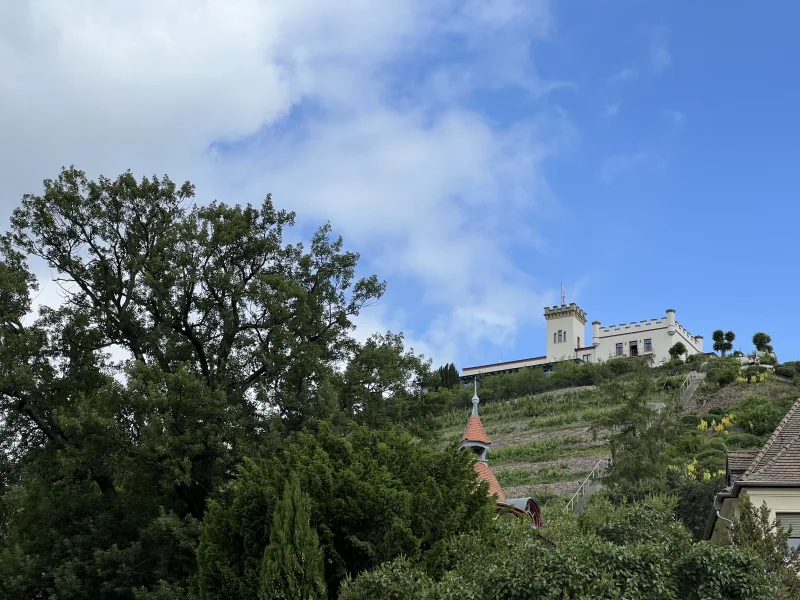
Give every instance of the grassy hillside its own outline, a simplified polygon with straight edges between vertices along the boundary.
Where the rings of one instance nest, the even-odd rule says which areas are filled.
[[[673,365],[652,369],[638,365],[566,365],[548,381],[541,374],[519,373],[486,377],[479,386],[481,420],[492,444],[488,457],[489,463],[509,497],[533,495],[542,504],[554,504],[568,499],[599,460],[611,454],[606,431],[594,427],[602,416],[618,406],[618,399],[607,389],[610,381],[625,385],[643,373],[652,380],[651,401],[675,406],[680,393],[680,384],[691,369],[708,370],[708,378],[687,405],[675,415],[673,435],[664,453],[682,469],[694,461],[699,473],[706,471],[713,473],[724,467],[725,449],[760,447],[797,396],[797,387],[791,379],[773,374],[745,383],[731,361],[713,359],[705,364]],[[470,413],[470,406],[465,401],[465,406],[451,411],[440,419],[442,444],[459,440]],[[514,396],[520,389],[541,389],[542,385],[563,387],[539,393]],[[726,425],[720,429],[717,424],[727,415]]]

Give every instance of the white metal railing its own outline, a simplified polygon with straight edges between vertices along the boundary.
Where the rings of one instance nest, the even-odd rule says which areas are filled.
[[[687,375],[680,387],[680,395],[682,396],[684,392],[695,378],[697,373],[691,370]]]
[[[566,504],[566,508],[571,511],[574,511],[578,501],[587,494],[591,482],[601,477],[609,467],[611,463],[611,458],[603,458],[599,460],[590,473],[584,480],[579,488],[572,497]]]

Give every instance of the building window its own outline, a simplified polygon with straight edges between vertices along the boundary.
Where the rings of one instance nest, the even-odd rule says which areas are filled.
[[[586,364],[587,363],[591,362],[591,355],[589,354],[587,354],[583,356],[583,360]]]
[[[621,343],[617,343],[616,346],[616,356],[623,356],[623,344]]]
[[[792,549],[800,547],[800,513],[776,513],[776,518],[785,531],[791,527],[791,533],[788,542],[789,548]]]
[[[559,330],[558,333],[558,342],[561,343],[563,341],[562,336],[562,330]]]
[[[648,352],[652,351],[652,344],[651,339],[645,339],[644,342],[644,352]]]
[[[554,334],[554,338],[553,343],[555,344],[557,340],[557,335],[555,331]]]
[[[577,346],[575,347],[580,348],[581,346],[580,337],[577,337]]]

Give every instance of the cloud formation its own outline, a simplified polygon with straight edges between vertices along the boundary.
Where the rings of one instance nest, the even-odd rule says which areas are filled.
[[[630,81],[637,79],[639,74],[637,69],[634,67],[626,67],[606,78],[606,83],[610,85],[614,85]]]
[[[547,37],[554,26],[546,1],[415,0],[387,3],[378,10],[369,0],[263,2],[259,0],[185,0],[124,2],[37,0],[0,5],[0,157],[8,171],[0,183],[0,217],[6,217],[24,192],[40,190],[42,180],[72,162],[92,175],[114,175],[130,167],[136,175],[165,173],[197,183],[200,200],[257,201],[271,190],[278,205],[294,209],[309,226],[330,219],[349,247],[360,250],[369,269],[390,280],[389,298],[376,314],[364,317],[363,328],[387,324],[404,330],[438,360],[456,360],[483,344],[509,344],[518,328],[538,318],[547,291],[513,259],[514,251],[544,243],[535,225],[538,208],[554,201],[544,176],[543,163],[571,141],[573,127],[561,111],[539,112],[524,121],[504,122],[470,110],[466,101],[475,90],[515,88],[535,99],[565,84],[540,79],[531,58],[532,42]],[[391,290],[392,279],[413,290],[411,305]]]

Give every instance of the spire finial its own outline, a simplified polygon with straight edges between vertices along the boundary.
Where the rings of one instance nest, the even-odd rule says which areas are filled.
[[[563,287],[563,282],[561,282],[561,298],[562,306],[565,305],[566,305],[566,296],[565,291]]]
[[[474,378],[474,394],[472,400],[473,407],[472,412],[472,416],[478,416],[478,409],[479,399],[477,393],[477,378]]]

